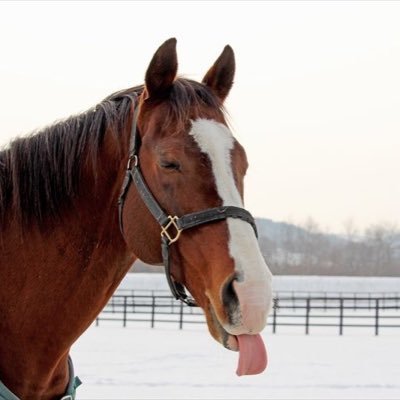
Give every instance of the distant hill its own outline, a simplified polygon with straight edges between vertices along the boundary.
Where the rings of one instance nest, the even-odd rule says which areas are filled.
[[[376,225],[367,230],[364,235],[339,235],[321,232],[311,219],[304,227],[285,222],[278,222],[264,218],[256,218],[259,237],[259,241],[262,253],[273,274],[278,275],[304,275],[379,276],[400,276],[400,232],[389,226],[383,225]],[[150,266],[139,261],[134,266],[134,272],[163,272],[163,266]]]
[[[257,218],[257,224],[259,231],[259,241],[262,252],[269,266],[274,274],[291,275],[295,274],[306,275],[331,275],[354,276],[400,276],[400,232],[391,227],[384,224],[371,226],[364,235],[339,235],[321,232],[313,221],[303,227],[285,222],[277,222],[263,218]]]

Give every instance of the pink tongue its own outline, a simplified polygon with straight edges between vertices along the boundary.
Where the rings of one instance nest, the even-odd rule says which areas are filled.
[[[236,373],[238,376],[247,375],[251,375],[258,374],[264,371],[267,365],[267,355],[264,343],[260,335],[259,334],[255,335],[242,334],[237,336],[236,337],[238,341],[239,349],[239,360],[237,369]]]

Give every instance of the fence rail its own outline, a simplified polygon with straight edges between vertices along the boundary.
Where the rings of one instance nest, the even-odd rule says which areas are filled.
[[[302,327],[306,335],[314,328],[333,328],[337,329],[338,334],[342,335],[347,328],[369,328],[376,336],[385,328],[400,328],[400,296],[373,297],[369,296],[362,297],[356,296],[291,296],[274,297],[272,313],[268,320],[273,333],[277,333],[279,327]],[[177,324],[180,329],[189,324],[205,324],[205,318],[201,309],[188,307],[168,295],[162,295],[154,294],[115,294],[97,318],[96,322],[97,326],[103,321],[121,322],[124,327],[129,323],[149,323],[152,328],[161,323]]]

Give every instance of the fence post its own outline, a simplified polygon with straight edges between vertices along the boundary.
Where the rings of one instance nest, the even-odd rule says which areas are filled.
[[[376,298],[375,301],[375,335],[378,335],[379,331],[379,298]]]
[[[154,328],[155,322],[155,297],[153,292],[152,294],[152,300],[151,317],[151,328]]]
[[[127,296],[124,296],[124,301],[123,305],[124,303],[123,310],[123,327],[126,327],[127,315]]]
[[[310,298],[307,298],[306,301],[306,320],[305,322],[306,332],[305,332],[308,336],[309,332],[309,323],[310,305]]]
[[[279,299],[278,298],[274,298],[273,301],[273,321],[272,326],[273,330],[271,331],[275,334],[276,333],[277,317],[277,309],[279,305],[278,304]]]
[[[179,323],[179,329],[181,330],[183,327],[183,302],[180,302],[180,312],[179,316],[180,314]]]
[[[343,333],[343,313],[344,309],[343,304],[344,301],[343,298],[340,298],[340,306],[339,323],[339,335],[342,335]]]

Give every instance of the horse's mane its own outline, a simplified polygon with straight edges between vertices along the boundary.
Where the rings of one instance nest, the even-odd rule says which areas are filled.
[[[0,221],[4,222],[8,210],[12,209],[16,218],[22,223],[28,223],[34,218],[41,222],[46,215],[55,216],[59,214],[60,207],[71,200],[77,193],[80,177],[81,166],[86,159],[89,165],[95,166],[97,153],[103,141],[106,128],[110,129],[113,134],[118,135],[130,114],[131,104],[129,97],[110,96],[94,107],[85,112],[55,123],[25,137],[15,139],[0,154]]]
[[[73,116],[33,133],[26,137],[14,139],[4,150],[0,151],[0,224],[4,223],[7,214],[11,209],[14,215],[23,225],[35,220],[40,224],[48,216],[58,216],[62,206],[68,204],[77,193],[81,176],[80,172],[84,161],[95,170],[97,157],[107,129],[118,138],[128,120],[131,113],[132,95],[141,93],[144,89],[143,85],[112,94],[94,107],[83,113]],[[222,109],[221,103],[205,86],[197,82],[181,78],[176,80],[168,96],[170,114],[166,118],[166,124],[171,120],[182,122],[187,121],[190,107],[204,105]]]

